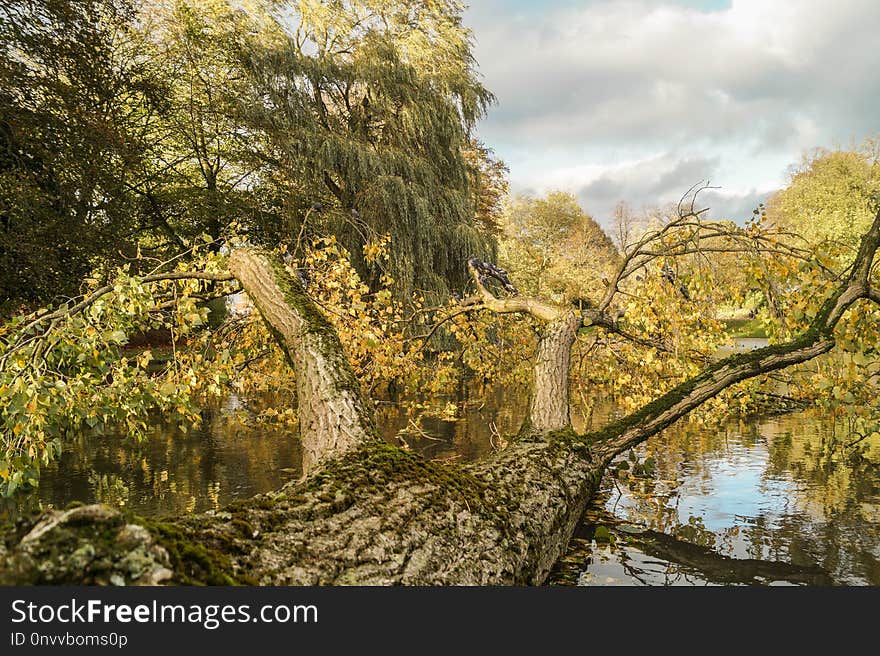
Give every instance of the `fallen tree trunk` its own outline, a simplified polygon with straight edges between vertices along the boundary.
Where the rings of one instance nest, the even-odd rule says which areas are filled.
[[[42,516],[37,523],[22,524],[16,534],[8,536],[1,578],[4,584],[67,583],[248,583],[266,585],[359,584],[534,584],[542,582],[564,548],[601,475],[601,465],[585,459],[586,450],[571,449],[566,434],[557,439],[523,440],[497,457],[472,467],[456,467],[427,461],[390,445],[370,443],[322,466],[302,482],[287,485],[278,491],[231,505],[223,510],[164,521],[140,520],[100,506],[88,506]]]
[[[224,509],[161,521],[131,517],[100,505],[47,513],[19,524],[0,547],[0,584],[116,583],[121,584],[187,583],[288,585],[335,584],[541,584],[564,549],[606,467],[617,454],[647,439],[733,383],[814,357],[833,348],[835,326],[847,308],[860,299],[878,300],[867,282],[880,237],[880,213],[862,243],[849,277],[825,303],[808,331],[791,342],[725,358],[637,412],[594,433],[578,436],[568,424],[567,366],[575,325],[568,310],[528,298],[495,299],[477,279],[481,306],[500,312],[530,312],[545,322],[539,380],[566,395],[564,404],[537,390],[528,428],[502,452],[478,464],[460,466],[428,461],[382,441],[376,436],[368,404],[362,399],[339,342],[326,320],[283,268],[252,252],[236,253],[230,264],[297,368],[299,405],[307,407],[302,439],[310,445],[313,468],[305,478],[271,493],[233,504]],[[597,323],[614,327],[608,318],[598,317]]]

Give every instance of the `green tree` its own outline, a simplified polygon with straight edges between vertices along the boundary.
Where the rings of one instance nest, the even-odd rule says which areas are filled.
[[[160,93],[134,49],[136,40],[129,26],[135,12],[128,0],[89,0],[73,3],[60,0],[4,0],[0,9],[0,231],[0,300],[39,301],[72,294],[96,261],[130,246],[129,217],[131,209],[125,187],[129,173],[137,168],[142,146],[136,127],[142,114],[159,99]]]
[[[166,90],[162,111],[144,117],[145,150],[141,169],[129,186],[137,202],[142,248],[164,252],[185,249],[194,237],[206,233],[216,238],[233,222],[250,225],[277,221],[278,190],[271,185],[272,173],[249,157],[250,147],[262,138],[259,132],[245,128],[239,109],[239,100],[252,94],[241,64],[242,40],[249,39],[253,48],[281,34],[281,27],[258,5],[249,5],[249,12],[236,10],[227,0],[210,0],[194,3],[177,0],[144,0],[140,6],[137,25],[151,69],[164,80]]]
[[[254,150],[279,178],[295,189],[303,205],[296,221],[266,227],[265,239],[289,241],[297,251],[299,234],[309,239],[333,233],[350,253],[356,269],[373,289],[384,274],[393,277],[402,296],[415,289],[444,291],[466,286],[464,263],[469,256],[490,254],[493,244],[477,223],[472,170],[464,153],[471,147],[470,131],[493,97],[477,80],[471,49],[471,33],[461,22],[462,4],[456,1],[357,0],[343,3],[303,0],[282,5],[288,30],[284,42],[250,48],[248,62],[255,95],[247,100],[251,128],[263,132],[269,148]],[[386,271],[370,264],[364,250],[387,234],[391,236],[392,254]]]
[[[610,239],[596,222],[582,209],[572,194],[555,190],[540,199],[521,195],[510,200],[503,216],[504,235],[500,245],[500,259],[512,272],[523,288],[534,294],[561,295],[569,299],[597,300],[594,296],[602,287],[601,281],[617,258],[617,252]]]
[[[830,151],[819,149],[807,156],[793,174],[790,183],[770,200],[767,209],[767,218],[804,237],[813,244],[831,240],[855,248],[861,235],[870,223],[872,216],[870,201],[880,190],[880,144],[875,140],[868,140],[859,149],[851,151]]]
[[[272,2],[268,1],[92,0],[80,3],[10,0],[4,3],[0,43],[6,56],[0,71],[0,103],[3,108],[0,207],[0,296],[40,302],[74,294],[79,280],[97,269],[98,275],[138,252],[161,259],[185,252],[202,232],[217,237],[233,223],[245,226],[253,241],[270,244],[286,243],[301,260],[307,243],[334,234],[348,250],[358,271],[374,291],[392,278],[401,297],[416,289],[443,291],[464,286],[464,260],[493,252],[499,198],[505,191],[505,169],[469,132],[492,98],[476,79],[468,30],[462,26],[459,2],[328,1]],[[386,265],[370,256],[386,235],[390,235],[392,256]]]

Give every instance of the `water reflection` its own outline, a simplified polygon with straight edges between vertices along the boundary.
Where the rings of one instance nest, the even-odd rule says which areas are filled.
[[[66,437],[61,458],[43,470],[39,487],[31,493],[0,500],[0,517],[10,518],[21,512],[48,507],[63,507],[74,501],[89,503],[100,502],[127,508],[144,515],[166,515],[217,508],[234,500],[274,489],[300,473],[300,451],[297,441],[291,438],[289,430],[254,431],[231,405],[226,407],[203,411],[205,421],[200,429],[186,431],[155,418],[148,435],[140,441],[116,432],[84,434]]]
[[[0,498],[0,519],[12,519],[19,514],[50,507],[61,508],[74,501],[86,503],[100,502],[127,508],[142,515],[168,515],[218,508],[235,500],[274,490],[301,474],[301,454],[294,427],[255,430],[241,402],[232,395],[222,407],[203,410],[204,423],[199,429],[186,431],[155,418],[149,434],[140,441],[118,432],[80,434],[66,438],[61,458],[43,470],[39,488],[28,494],[19,494],[10,499]],[[407,447],[429,458],[472,461],[501,446],[501,435],[516,433],[525,415],[527,395],[506,390],[487,390],[463,387],[455,397],[416,400],[437,410],[453,403],[450,419],[427,416],[415,427],[400,404],[389,401],[378,404],[378,419],[381,432],[388,441]],[[250,406],[276,405],[273,399],[259,399]]]
[[[428,458],[471,462],[505,445],[503,436],[514,434],[518,431],[526,415],[528,397],[527,390],[519,389],[484,388],[476,385],[461,385],[456,396],[409,399],[432,409],[434,413],[427,413],[415,427],[399,404],[391,401],[378,404],[378,419],[379,429],[387,441],[403,445]],[[438,416],[443,408],[450,411]]]
[[[639,449],[637,459],[652,458],[657,463],[650,475],[616,480],[607,475],[602,492],[552,576],[552,584],[617,585],[809,584],[880,584],[880,444],[864,441],[857,450],[839,448],[848,439],[844,428],[809,411],[782,416],[709,428],[685,424],[674,427]],[[0,517],[47,506],[63,507],[73,501],[110,503],[152,516],[218,508],[232,501],[275,489],[301,474],[300,451],[290,428],[254,430],[234,398],[224,407],[205,411],[205,425],[189,433],[155,420],[150,436],[140,442],[118,434],[69,436],[62,458],[45,470],[36,492],[0,501]],[[379,423],[384,436],[430,458],[472,461],[502,446],[502,435],[516,433],[525,414],[527,395],[523,390],[462,388],[453,398],[420,400],[426,405],[450,411],[441,418],[426,418],[416,427],[398,404],[388,401],[379,405]],[[609,407],[599,406],[586,419],[583,412],[573,415],[578,429],[605,423]]]
[[[653,458],[657,464],[651,477],[631,477],[618,482],[607,476],[601,498],[594,503],[567,554],[554,573],[554,584],[606,585],[823,584],[880,585],[880,457],[880,444],[870,444],[863,450],[841,448],[848,440],[842,426],[809,411],[743,423],[734,421],[715,431],[688,425],[676,426],[638,450],[638,458]]]

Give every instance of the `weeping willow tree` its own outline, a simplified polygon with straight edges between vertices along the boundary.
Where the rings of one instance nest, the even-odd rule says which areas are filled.
[[[244,99],[249,126],[264,136],[253,153],[303,200],[296,220],[263,227],[263,238],[290,242],[295,252],[308,238],[332,233],[349,250],[360,275],[374,286],[385,275],[393,277],[402,296],[416,290],[446,291],[466,286],[464,263],[470,255],[490,254],[495,245],[477,219],[479,168],[488,155],[474,150],[470,132],[493,98],[477,79],[471,48],[471,33],[461,23],[462,4],[454,0],[432,1],[369,0],[333,1],[304,0],[275,6],[286,37],[244,49],[245,66],[252,81],[253,97]],[[385,271],[370,263],[369,245],[390,234],[393,255]]]

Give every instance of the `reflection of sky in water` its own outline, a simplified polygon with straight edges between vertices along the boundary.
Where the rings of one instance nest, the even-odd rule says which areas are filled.
[[[683,526],[696,523],[700,528],[715,534],[714,548],[718,554],[739,558],[780,556],[766,546],[773,531],[782,528],[782,520],[796,514],[798,486],[791,478],[768,475],[770,456],[765,438],[745,443],[741,435],[732,433],[723,449],[698,455],[695,459],[680,463],[673,474],[678,483],[665,503],[677,524]],[[622,496],[612,495],[607,507],[619,516],[638,523],[647,521],[638,511],[640,502],[632,496],[625,486],[621,486]],[[661,472],[661,477],[672,477],[673,472]],[[670,527],[651,526],[662,531]]]
[[[747,572],[749,559],[818,571],[837,584],[880,586],[880,468],[876,467],[876,456],[862,456],[843,450],[848,428],[824,417],[816,410],[751,421],[731,422],[724,427],[678,425],[637,451],[640,459],[650,456],[657,461],[656,472],[649,478],[625,477],[615,485],[609,475],[604,482],[605,495],[584,525],[585,535],[566,557],[555,581],[591,585],[705,585],[712,580],[734,583],[738,580],[713,578],[710,570],[704,570],[683,550],[667,559],[652,547],[651,537],[640,543],[639,530],[622,532],[614,527],[622,522],[663,535],[674,544],[692,544],[710,555],[708,561],[737,572]],[[612,544],[593,541],[592,527],[604,526],[612,530]],[[770,570],[781,577],[758,578],[766,584],[784,584],[786,579],[779,568]],[[738,582],[755,583],[749,575]],[[800,585],[806,580],[790,579]]]
[[[712,531],[718,531],[738,525],[761,523],[767,529],[778,528],[778,517],[788,514],[789,508],[797,492],[797,486],[792,481],[765,475],[769,462],[769,453],[764,442],[753,445],[733,445],[720,457],[708,459],[702,463],[703,474],[708,476],[697,481],[689,477],[686,469],[684,483],[679,487],[677,508],[679,521],[686,524],[689,517],[701,517],[706,528]]]

